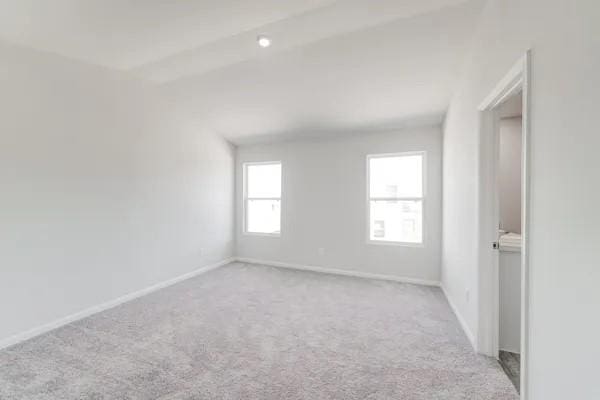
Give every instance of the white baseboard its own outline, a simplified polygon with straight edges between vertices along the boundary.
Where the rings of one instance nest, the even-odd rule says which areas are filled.
[[[246,263],[267,265],[275,267],[354,277],[430,286],[441,287],[451,307],[469,340],[475,349],[475,338],[462,316],[453,303],[446,290],[440,282],[416,278],[404,277],[347,270],[315,266],[310,266],[297,264],[240,257],[232,257],[210,265],[202,267],[196,270],[128,294],[115,299],[83,310],[19,334],[0,340],[0,349],[8,347],[89,316],[115,307],[119,305],[199,275],[236,261]]]
[[[501,347],[500,346],[499,351],[510,352],[508,353],[519,354],[520,356],[520,349],[515,348],[511,348]]]
[[[43,325],[13,336],[0,340],[0,349],[8,347],[42,334],[81,319],[106,310],[161,289],[202,274],[220,267],[235,261],[235,258],[229,258],[219,262],[202,267],[196,270],[131,293],[125,295],[115,299],[83,310]]]
[[[441,283],[437,281],[414,278],[372,273],[324,267],[303,265],[283,262],[264,260],[242,257],[238,257],[235,259],[239,262],[254,264],[260,264],[270,266],[297,270],[308,271],[330,274],[370,279],[374,279],[381,280],[422,285],[439,287]]]
[[[446,289],[444,285],[440,285],[441,288],[450,306],[458,320],[464,332],[471,344],[475,352],[477,349],[475,337],[469,327],[462,315],[457,308],[453,302]]]

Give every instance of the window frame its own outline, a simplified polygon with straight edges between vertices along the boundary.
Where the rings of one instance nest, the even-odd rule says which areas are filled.
[[[426,209],[427,187],[427,151],[415,151],[388,153],[367,154],[366,159],[366,243],[373,245],[395,246],[425,248],[427,239],[426,230]],[[391,197],[387,198],[379,197],[371,197],[370,188],[371,175],[370,166],[370,160],[377,158],[402,157],[415,155],[422,156],[422,197]],[[421,243],[384,240],[375,240],[371,239],[371,200],[412,201],[421,201],[422,230]]]
[[[282,202],[283,192],[283,165],[282,161],[278,161],[262,161],[242,162],[243,179],[243,194],[242,192],[243,200],[243,227],[242,234],[250,236],[277,237],[281,237],[282,227],[282,208],[283,200]],[[280,183],[280,197],[262,198],[264,197],[256,198],[248,198],[248,166],[257,166],[258,165],[280,165],[281,170]],[[248,202],[251,200],[278,200],[280,203],[279,217],[280,227],[279,233],[274,233],[252,232],[248,231]]]

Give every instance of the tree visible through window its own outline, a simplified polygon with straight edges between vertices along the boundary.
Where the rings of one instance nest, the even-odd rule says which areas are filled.
[[[424,196],[423,171],[424,153],[403,153],[405,154],[375,155],[368,156],[368,200],[369,240],[376,242],[391,242],[396,243],[419,244],[423,243],[423,212]]]
[[[261,234],[276,235],[280,235],[281,193],[281,162],[266,162],[264,163],[248,163],[244,164],[244,188],[245,232]]]

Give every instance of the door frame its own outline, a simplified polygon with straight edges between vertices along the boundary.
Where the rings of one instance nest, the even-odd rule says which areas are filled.
[[[530,86],[531,78],[531,52],[529,49],[514,65],[485,98],[478,108],[480,120],[479,148],[480,152],[479,165],[479,189],[478,258],[479,262],[478,277],[478,321],[477,352],[497,358],[499,351],[499,251],[492,248],[492,243],[497,241],[499,221],[498,180],[499,117],[498,108],[504,101],[522,91],[523,100],[522,123],[521,218],[522,239],[521,262],[521,367],[520,372],[521,400],[528,400],[528,368],[530,288],[529,281],[529,239],[531,210],[530,197],[531,178],[530,173],[530,116],[531,94]]]

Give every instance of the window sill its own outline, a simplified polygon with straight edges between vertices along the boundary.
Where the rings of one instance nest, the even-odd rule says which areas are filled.
[[[402,242],[386,241],[372,240],[368,239],[366,243],[370,245],[391,246],[404,247],[421,248],[425,248],[425,244],[424,243],[420,243]]]
[[[281,237],[281,234],[279,233],[269,233],[251,232],[243,232],[243,235],[247,236],[251,236],[266,237],[277,238]]]

